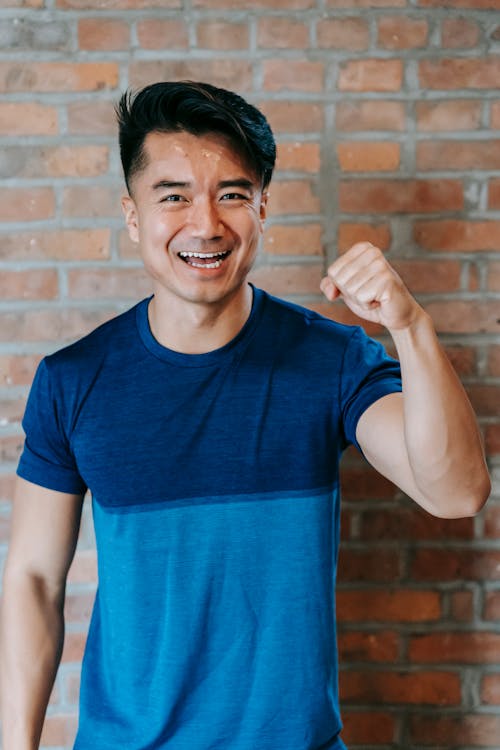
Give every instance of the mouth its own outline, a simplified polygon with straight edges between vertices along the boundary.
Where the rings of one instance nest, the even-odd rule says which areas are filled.
[[[209,253],[203,253],[188,251],[182,251],[178,253],[178,256],[189,265],[198,268],[215,269],[220,267],[225,259],[230,255],[232,251],[228,251]]]

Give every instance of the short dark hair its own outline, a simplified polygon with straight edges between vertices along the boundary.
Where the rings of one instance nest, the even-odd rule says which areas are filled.
[[[272,131],[264,115],[255,107],[235,93],[206,83],[190,81],[160,82],[149,85],[136,93],[129,90],[123,94],[116,108],[119,127],[120,154],[126,184],[129,191],[131,178],[145,166],[144,140],[150,132],[173,132],[186,131],[194,135],[219,134],[226,136],[236,151],[242,155],[253,169],[265,188],[270,182],[276,159],[276,145]]]

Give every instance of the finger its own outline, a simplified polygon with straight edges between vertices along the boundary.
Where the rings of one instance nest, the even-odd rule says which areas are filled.
[[[344,273],[346,269],[355,269],[363,267],[371,263],[377,258],[381,258],[386,262],[380,250],[370,243],[357,243],[348,251],[331,264],[327,270],[327,274],[334,280],[338,278]]]
[[[332,280],[342,293],[356,294],[356,290],[372,278],[386,276],[387,274],[387,265],[385,261],[377,258],[367,261],[358,259],[358,261],[349,265],[336,274]]]
[[[331,301],[335,299],[340,295],[340,291],[337,286],[333,283],[331,279],[327,276],[322,279],[320,283],[320,288],[324,295]]]

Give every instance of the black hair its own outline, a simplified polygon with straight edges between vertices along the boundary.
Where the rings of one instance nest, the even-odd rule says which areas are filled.
[[[116,108],[119,127],[120,154],[126,184],[129,191],[131,178],[145,166],[144,140],[150,132],[173,132],[186,131],[195,135],[214,133],[226,136],[231,144],[247,161],[265,188],[270,182],[276,158],[276,145],[272,131],[264,115],[255,107],[235,93],[206,83],[190,81],[158,82],[147,86],[135,94],[129,90],[123,94]]]

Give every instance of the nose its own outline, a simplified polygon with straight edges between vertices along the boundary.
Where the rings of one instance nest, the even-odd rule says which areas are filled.
[[[217,205],[207,196],[200,199],[194,202],[191,208],[190,223],[193,237],[195,237],[206,240],[217,238],[221,236],[223,232],[222,224]]]

